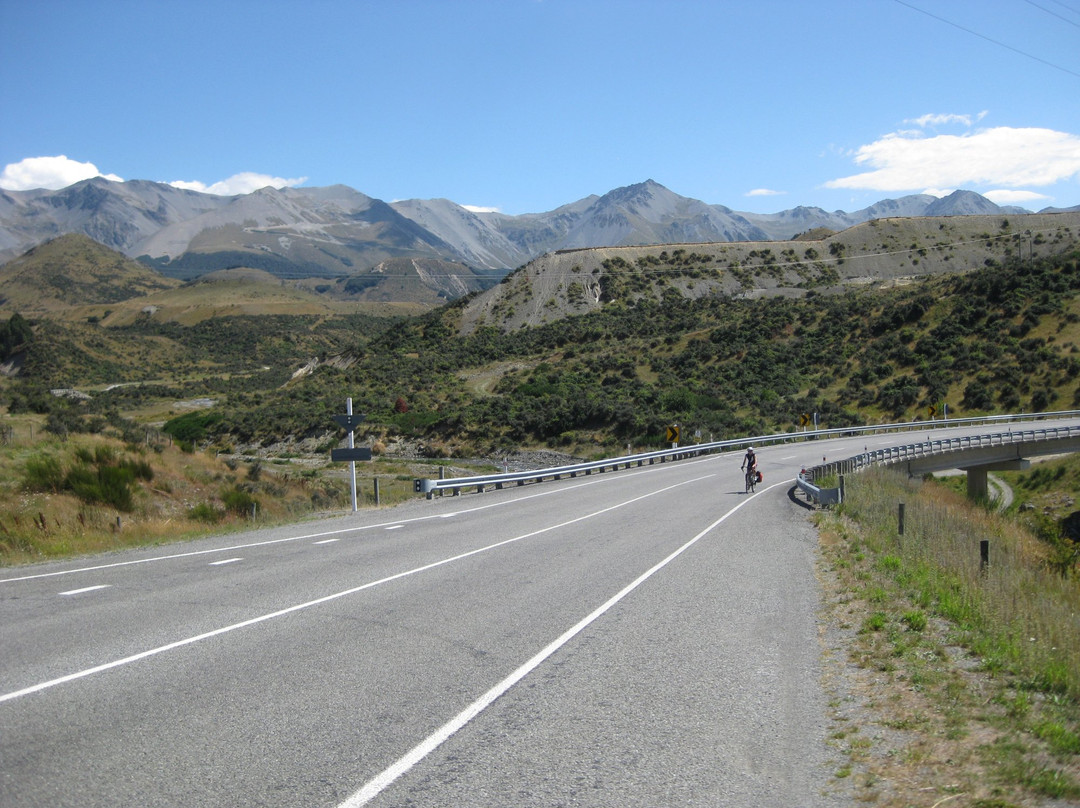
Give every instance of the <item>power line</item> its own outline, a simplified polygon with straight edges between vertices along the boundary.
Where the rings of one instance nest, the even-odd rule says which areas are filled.
[[[996,45],[1066,73],[1080,79],[1080,74],[1074,71],[1051,62],[975,31],[908,3],[903,0],[894,0],[899,4],[968,33]]]
[[[1077,22],[1055,12],[1030,0],[1025,0],[1031,5],[1059,19],[1076,27],[1080,28],[1080,23]]]
[[[1060,0],[1052,0],[1055,4],[1072,12],[1076,14],[1080,15],[1080,9],[1075,8],[1065,3]]]

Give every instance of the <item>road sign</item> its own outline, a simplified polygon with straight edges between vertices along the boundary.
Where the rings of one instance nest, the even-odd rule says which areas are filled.
[[[354,447],[354,432],[357,426],[363,421],[365,416],[353,413],[352,397],[346,399],[346,413],[332,416],[333,420],[348,432],[348,448],[331,450],[331,461],[350,462],[350,468],[352,499],[352,509],[355,513],[358,508],[355,461],[371,461],[371,448],[364,447],[358,448]]]
[[[354,431],[359,424],[364,420],[365,416],[361,414],[353,414],[340,414],[332,416],[333,420],[348,432]]]
[[[331,450],[331,462],[366,461],[372,460],[372,450],[368,447],[358,447],[354,448],[340,448]]]
[[[800,415],[800,426],[807,426],[810,422],[810,416],[807,412]]]
[[[935,405],[929,405],[927,409],[928,413],[928,417],[932,419],[937,415],[937,409]]]
[[[667,427],[666,438],[667,442],[674,443],[679,443],[680,431],[679,425],[671,425]]]

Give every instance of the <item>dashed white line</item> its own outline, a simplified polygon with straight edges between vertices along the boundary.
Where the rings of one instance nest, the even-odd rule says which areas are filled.
[[[392,525],[387,527],[386,530],[393,530],[402,529],[405,525],[397,524],[396,525]]]
[[[71,596],[85,593],[97,590],[105,589],[111,587],[111,585],[98,585],[57,593],[61,596]]]
[[[331,544],[339,541],[339,539],[326,539],[314,542],[315,545]]]
[[[464,559],[581,522],[655,496],[666,494],[674,489],[708,478],[703,477],[685,481],[636,497],[631,498],[574,518],[436,561],[338,592],[186,638],[122,658],[4,694],[0,694],[0,704],[113,669],[235,631],[330,602],[394,581],[448,565]]]
[[[68,575],[173,560],[184,559],[199,556],[300,541],[326,536],[342,535],[384,527],[398,522],[383,522],[265,540],[209,549],[189,551],[127,561],[101,564],[43,573],[35,573],[9,578],[0,578],[0,585],[43,578]],[[482,504],[459,512],[425,515],[404,521],[419,522],[436,519],[456,517],[463,513],[472,513],[505,506],[522,500],[555,495],[565,490],[608,482],[602,479],[595,479],[562,489],[550,489],[523,497]]]
[[[230,564],[241,561],[243,559],[239,557],[232,558],[226,559],[210,562],[210,566],[218,566]]]

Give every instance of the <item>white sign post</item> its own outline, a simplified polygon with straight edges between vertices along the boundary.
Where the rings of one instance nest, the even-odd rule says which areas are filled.
[[[353,416],[352,397],[347,399],[347,414],[333,416],[334,421],[348,431],[348,449],[331,449],[331,461],[346,461],[350,462],[352,506],[353,513],[357,511],[356,461],[361,460],[371,461],[371,448],[356,449],[354,445],[354,428],[363,420],[363,416]]]

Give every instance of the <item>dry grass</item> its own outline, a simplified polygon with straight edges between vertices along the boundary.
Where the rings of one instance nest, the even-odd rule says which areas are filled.
[[[845,506],[820,518],[823,554],[821,577],[828,601],[825,640],[831,654],[831,686],[835,690],[833,743],[847,754],[849,763],[835,774],[860,804],[894,807],[947,805],[980,808],[1077,804],[1080,794],[1080,586],[1048,569],[1041,544],[1008,519],[992,514],[940,486],[906,480],[884,471],[847,478]],[[979,541],[990,540],[990,566],[981,568]],[[905,503],[904,534],[898,535],[898,504]]]
[[[78,434],[65,440],[36,430],[33,441],[27,437],[0,448],[0,567],[139,546],[179,541],[212,532],[218,533],[302,519],[313,515],[343,513],[351,508],[351,488],[346,465],[313,465],[310,460],[272,459],[237,459],[204,452],[185,453],[175,446],[126,446],[113,438]],[[152,480],[135,482],[131,510],[85,501],[68,490],[42,490],[28,486],[28,462],[52,457],[64,471],[80,463],[77,455],[94,453],[101,446],[119,458],[148,462],[153,471]],[[412,497],[412,469],[406,464],[380,459],[370,464],[357,464],[359,505],[366,508],[375,505],[374,482],[379,479],[379,502],[386,506]],[[18,433],[29,436],[28,427]]]

